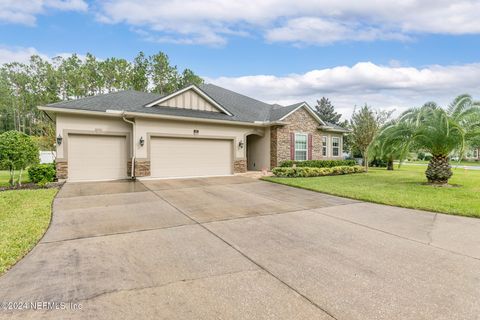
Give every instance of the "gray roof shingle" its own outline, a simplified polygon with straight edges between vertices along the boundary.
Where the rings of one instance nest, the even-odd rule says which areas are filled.
[[[255,122],[278,121],[305,102],[301,102],[287,106],[282,106],[278,104],[269,104],[232,91],[212,84],[203,84],[198,87],[212,99],[233,115],[231,116],[224,113],[192,110],[160,106],[144,107],[147,105],[165,96],[159,94],[142,92],[131,90],[127,90],[118,92],[87,97],[76,100],[65,101],[49,104],[48,107],[103,112],[110,110],[152,114],[167,115],[185,117],[244,122]]]

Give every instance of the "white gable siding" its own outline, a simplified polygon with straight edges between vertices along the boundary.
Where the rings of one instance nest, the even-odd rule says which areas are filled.
[[[193,110],[205,111],[216,112],[222,112],[219,110],[209,102],[192,90],[189,90],[160,103],[159,105],[169,107],[186,109]]]

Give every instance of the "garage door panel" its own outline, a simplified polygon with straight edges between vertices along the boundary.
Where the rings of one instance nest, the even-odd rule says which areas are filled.
[[[159,178],[176,177],[210,176],[217,175],[227,175],[232,174],[232,140],[178,138],[152,138],[150,148],[151,172],[151,176]]]
[[[107,180],[122,179],[126,178],[127,168],[127,148],[126,137],[116,136],[90,135],[69,135],[68,158],[68,179],[72,181],[89,180]]]

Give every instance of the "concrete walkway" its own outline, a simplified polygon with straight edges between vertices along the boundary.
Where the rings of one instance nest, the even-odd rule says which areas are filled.
[[[46,235],[30,254],[0,278],[0,302],[45,302],[56,303],[67,310],[48,310],[0,311],[1,319],[312,319],[478,319],[480,312],[480,220],[364,203],[242,177],[221,177],[201,179],[66,184],[56,197],[52,224]]]

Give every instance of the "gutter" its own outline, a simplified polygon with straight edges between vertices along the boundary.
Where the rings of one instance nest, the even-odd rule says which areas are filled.
[[[135,122],[130,120],[126,119],[126,115],[125,112],[121,112],[122,118],[125,122],[132,124],[132,150],[131,169],[131,176],[132,180],[135,180],[136,179],[135,174],[135,166],[136,152],[136,148],[135,144],[136,140],[135,137],[136,127],[135,129],[136,124]]]
[[[160,119],[171,120],[197,122],[214,123],[229,124],[227,125],[240,126],[265,127],[272,125],[272,122],[267,122],[257,123],[226,120],[199,118],[166,115],[158,114],[154,114],[134,112],[128,112],[116,110],[98,111],[94,111],[73,109],[59,108],[43,106],[38,106],[38,110],[60,113],[83,115],[103,116],[116,117],[123,116],[127,117]]]

